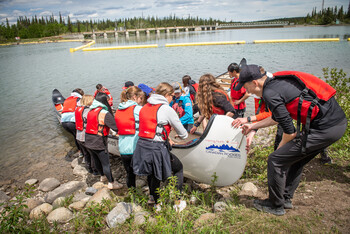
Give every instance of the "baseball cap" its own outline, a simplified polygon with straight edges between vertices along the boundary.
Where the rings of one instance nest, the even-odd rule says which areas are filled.
[[[174,93],[181,93],[181,88],[179,84],[177,83],[173,83],[172,86],[174,90]]]
[[[132,81],[129,81],[125,82],[125,84],[123,88],[124,89],[126,89],[131,86],[134,86],[134,83]]]
[[[239,82],[235,88],[234,89],[234,90],[239,91],[243,86],[246,82],[248,82],[262,78],[266,73],[266,72],[263,74],[261,74],[260,68],[258,65],[250,64],[252,65],[248,65],[242,66],[241,71],[239,77]]]

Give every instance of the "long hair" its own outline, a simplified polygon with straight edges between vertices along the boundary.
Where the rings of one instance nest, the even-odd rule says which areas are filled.
[[[165,97],[166,94],[170,94],[174,93],[174,89],[173,88],[170,84],[166,82],[164,82],[160,83],[157,87],[156,86],[155,93],[161,95]]]
[[[113,113],[112,109],[108,102],[108,98],[109,98],[107,94],[100,92],[99,91],[96,95],[95,99],[100,102],[106,106],[107,106],[108,110],[112,115],[113,116],[114,116]]]
[[[205,118],[209,119],[213,113],[212,107],[213,105],[213,96],[212,92],[219,89],[222,90],[224,89],[220,87],[220,84],[216,82],[215,77],[211,74],[205,74],[200,77],[199,81],[199,85],[198,92],[196,98],[201,113]]]
[[[135,96],[138,97],[143,95],[143,91],[139,88],[136,86],[133,86],[129,87],[127,89],[123,90],[120,96],[121,102],[125,102],[129,100],[133,100],[131,99]]]

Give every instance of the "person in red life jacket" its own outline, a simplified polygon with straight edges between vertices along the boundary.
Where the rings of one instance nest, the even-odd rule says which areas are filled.
[[[90,110],[87,115],[87,120],[85,133],[85,146],[94,160],[97,171],[101,174],[101,182],[105,182],[108,181],[108,189],[119,189],[123,187],[123,185],[114,180],[111,172],[109,156],[108,150],[107,139],[110,128],[114,131],[119,132],[118,131],[111,107],[109,106],[108,99],[108,95],[100,92],[96,95],[95,99],[90,107]]]
[[[204,119],[209,120],[212,115],[215,114],[222,115],[226,115],[233,118],[235,110],[232,105],[229,97],[225,91],[221,87],[219,83],[217,83],[214,76],[210,74],[205,74],[200,77],[199,83],[199,87],[197,95],[197,100],[199,109],[201,114],[197,121],[194,125],[190,132],[193,134]],[[206,122],[203,123],[203,129],[207,128],[206,127]]]
[[[139,138],[138,136],[139,130],[139,113],[142,107],[141,105],[143,101],[144,94],[142,90],[135,86],[131,86],[125,90],[123,90],[120,97],[121,101],[115,114],[115,119],[117,127],[119,130],[119,141],[118,139],[119,150],[124,167],[127,173],[127,184],[128,188],[136,187],[135,181],[136,177],[133,171],[132,164],[132,157],[136,147],[136,144]]]
[[[75,116],[75,110],[79,105],[80,107],[80,100],[84,94],[83,90],[79,88],[73,90],[70,96],[65,100],[63,104],[63,108],[61,116],[61,123],[63,128],[71,134],[73,135],[75,143],[75,144],[80,152],[80,145],[79,145],[76,139],[76,135]]]
[[[245,101],[249,96],[249,95],[243,87],[239,90],[235,90],[236,85],[237,87],[240,71],[240,67],[241,65],[246,63],[246,60],[243,58],[239,66],[237,63],[231,63],[228,67],[228,71],[230,78],[233,78],[231,82],[230,90],[230,94],[233,104],[235,111],[234,119],[235,118],[241,117],[240,118],[244,117],[244,114],[246,110],[246,106]]]
[[[179,117],[181,122],[185,128],[188,132],[192,129],[194,123],[193,114],[192,103],[190,98],[188,94],[187,95],[183,92],[179,83],[174,83],[172,84],[174,91],[174,97],[170,104],[171,107],[175,110]]]
[[[94,96],[95,97],[97,96],[95,95],[99,92],[106,93],[108,95],[109,99],[109,101],[108,101],[110,106],[113,106],[113,97],[111,95],[110,91],[105,87],[101,84],[97,84],[96,87],[97,90],[95,91]]]
[[[84,95],[80,101],[81,106],[77,107],[75,111],[76,136],[76,139],[80,147],[80,149],[84,157],[86,168],[89,173],[94,173],[95,175],[99,175],[95,167],[95,164],[93,159],[88,151],[85,146],[85,133],[87,116],[90,109],[88,108],[92,105],[94,98],[94,96],[90,95]]]
[[[160,182],[165,180],[173,174],[177,177],[177,188],[182,192],[183,176],[183,166],[179,159],[174,155],[170,153],[170,144],[168,144],[170,129],[174,128],[176,132],[181,139],[187,138],[188,134],[176,113],[168,104],[173,100],[174,90],[170,84],[166,83],[161,83],[156,87],[155,92],[148,100],[148,103],[144,106],[142,108],[139,115],[139,137],[133,157],[133,169],[135,174],[141,176],[147,176],[148,183],[150,190],[150,197],[149,204],[158,203],[159,194],[155,191],[160,187]],[[179,201],[181,206],[187,204],[183,201]],[[160,209],[158,205],[156,209]]]
[[[196,114],[199,110],[198,105],[196,102],[196,97],[198,90],[199,84],[192,80],[190,76],[189,75],[185,75],[184,77],[183,75],[182,82],[184,87],[183,91],[185,92],[185,95],[190,95],[190,98],[192,102],[193,111],[193,114]]]
[[[254,129],[280,124],[283,130],[283,134],[282,139],[277,149],[268,156],[268,167],[267,172],[268,180],[269,198],[265,200],[254,200],[254,207],[259,210],[277,215],[285,215],[285,209],[289,209],[293,208],[291,200],[302,176],[303,167],[319,153],[342,137],[347,127],[347,120],[345,114],[334,97],[336,91],[330,85],[318,78],[310,74],[301,72],[291,71],[286,71],[274,73],[274,79],[268,78],[265,73],[261,74],[259,66],[255,65],[247,65],[242,67],[239,83],[235,89],[240,89],[243,85],[248,92],[263,98],[271,111],[272,116],[258,122],[250,124],[244,124],[242,128],[245,135]],[[297,120],[297,129],[294,128],[293,119]],[[305,125],[301,133],[301,124]]]

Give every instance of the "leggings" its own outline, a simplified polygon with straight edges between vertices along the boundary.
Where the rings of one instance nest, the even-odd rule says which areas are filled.
[[[181,162],[174,154],[170,153],[171,157],[171,166],[173,174],[177,177],[177,189],[181,192],[182,192],[183,182],[184,177],[183,176],[183,166]],[[152,195],[153,196],[156,203],[157,203],[159,198],[159,194],[155,191],[160,187],[160,180],[159,180],[152,174],[147,177],[148,184],[150,189],[150,195]]]
[[[84,142],[79,141],[78,139],[77,141],[80,147],[81,151],[83,154],[85,160],[86,166],[86,167],[89,171],[93,170],[91,171],[96,171],[96,168],[95,163],[93,158],[90,154],[88,150],[84,145]]]
[[[93,158],[97,170],[100,174],[101,176],[105,175],[110,183],[111,183],[114,181],[111,170],[110,165],[109,155],[108,152],[106,154],[105,150],[98,150],[88,149],[87,147],[88,151]]]
[[[80,146],[76,139],[76,127],[75,122],[62,122],[62,127],[67,131],[73,135],[76,147],[79,149],[77,150],[81,150]]]
[[[136,187],[136,176],[133,171],[132,162],[132,156],[134,155],[130,154],[132,155],[121,155],[121,158],[125,169],[127,173],[127,184],[128,188],[135,187]]]

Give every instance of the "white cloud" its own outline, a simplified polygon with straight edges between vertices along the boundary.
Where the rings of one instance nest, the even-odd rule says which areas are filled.
[[[44,9],[42,8],[37,8],[33,9],[28,10],[32,12],[35,11],[39,11]]]
[[[44,11],[39,14],[41,16],[51,16],[53,13],[50,11]]]

